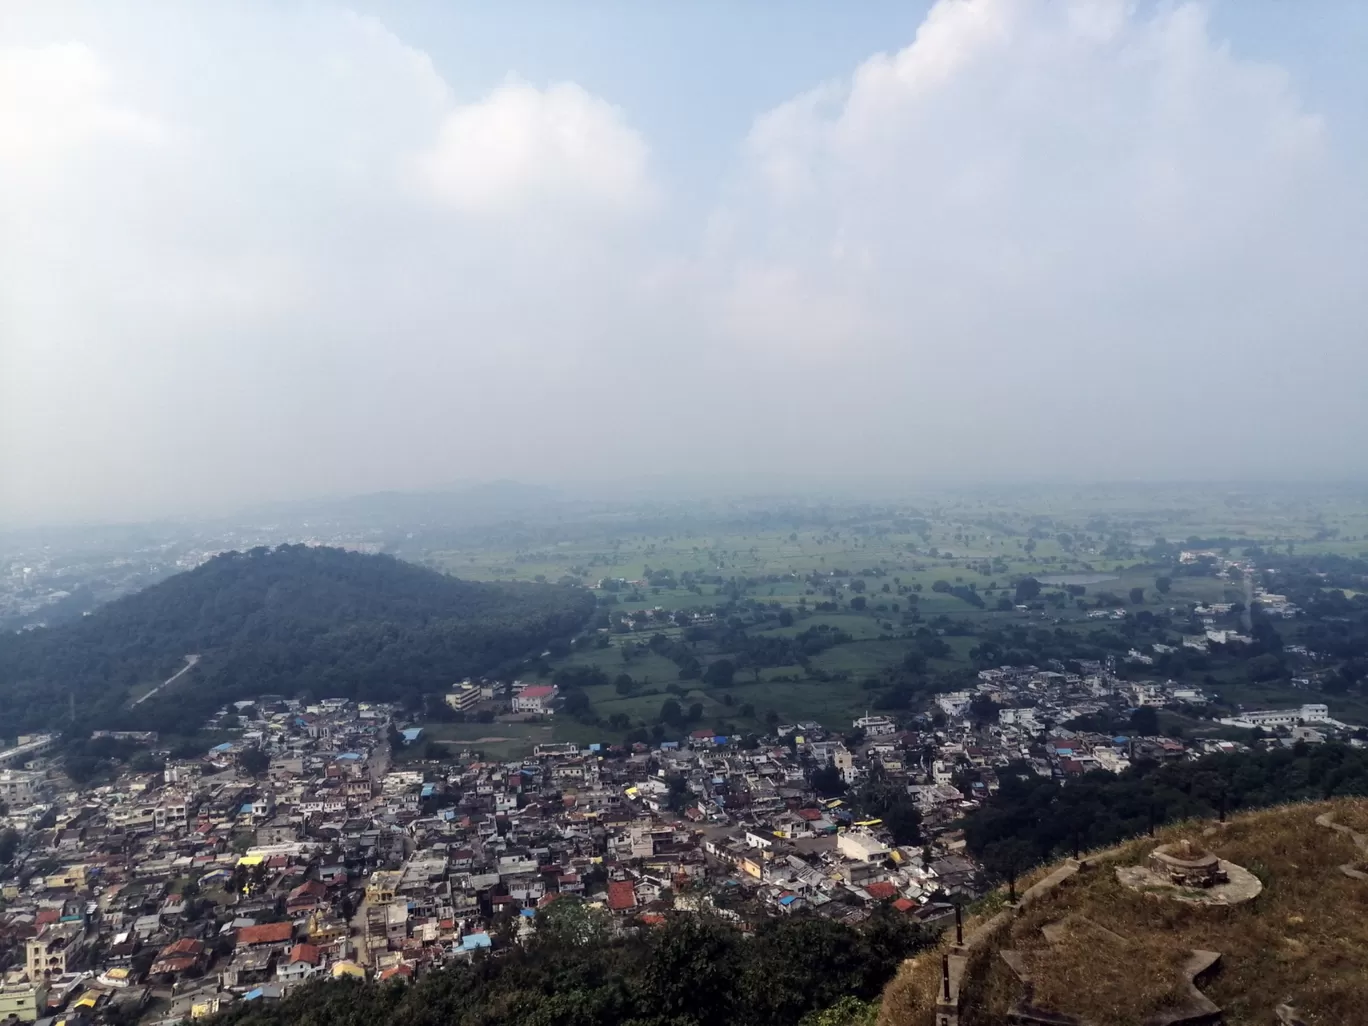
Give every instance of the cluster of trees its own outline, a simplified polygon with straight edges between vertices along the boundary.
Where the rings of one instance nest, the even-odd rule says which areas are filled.
[[[813,657],[831,648],[852,641],[852,635],[826,624],[818,624],[803,630],[791,637],[764,635],[749,635],[741,633],[726,642],[735,653],[735,661],[738,666],[754,670],[769,667],[804,665]]]
[[[973,586],[957,585],[951,585],[948,581],[938,580],[932,584],[932,590],[936,592],[948,593],[977,608],[984,608],[986,604],[984,599]]]
[[[491,672],[582,628],[594,611],[594,597],[582,589],[540,584],[467,582],[394,559],[319,547],[285,546],[219,555],[199,567],[107,605],[79,621],[56,628],[0,636],[0,719],[15,733],[58,725],[78,735],[91,726],[126,726],[176,733],[194,732],[212,711],[227,702],[265,693],[329,695],[404,702],[420,708],[422,693],[440,690],[463,677]],[[129,711],[129,691],[169,678],[192,652],[202,659],[176,686]]]
[[[124,765],[138,772],[159,772],[164,764],[155,758],[146,746],[130,740],[105,736],[96,738],[79,737],[70,739],[65,747],[64,771],[77,784],[89,785],[100,779],[113,775]]]
[[[538,930],[531,943],[467,965],[447,967],[426,974],[412,984],[336,981],[306,984],[277,1004],[241,1003],[216,1019],[221,1026],[302,1026],[313,1023],[347,1026],[705,1026],[790,1026],[853,997],[864,1001],[876,997],[902,961],[931,940],[923,928],[885,909],[857,929],[814,916],[764,921],[747,937],[715,917],[671,913],[664,924],[635,937],[615,939],[603,914],[572,898],[560,898],[538,917]]]
[[[1071,851],[1076,843],[1081,848],[1104,846],[1143,832],[1151,825],[1180,819],[1215,816],[1223,805],[1230,811],[1298,800],[1317,800],[1346,795],[1368,795],[1368,751],[1338,744],[1298,745],[1290,749],[1208,756],[1195,761],[1162,764],[1142,763],[1118,775],[1098,770],[1065,784],[1036,776],[1029,766],[1018,765],[1000,773],[1000,791],[963,821],[967,846],[989,869],[1005,876]]]
[[[1267,556],[1260,562],[1268,567],[1261,582],[1271,590],[1285,594],[1303,610],[1294,627],[1296,641],[1331,662],[1331,669],[1321,680],[1321,688],[1331,696],[1368,692],[1368,559],[1325,554],[1304,556]],[[1272,646],[1264,645],[1265,651],[1281,656]],[[1256,602],[1254,609],[1257,630],[1259,607]]]
[[[20,839],[19,834],[12,828],[8,828],[0,832],[0,868],[9,863],[14,857],[18,850]]]

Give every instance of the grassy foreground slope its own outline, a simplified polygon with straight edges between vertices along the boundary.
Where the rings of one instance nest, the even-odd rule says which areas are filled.
[[[997,1024],[1024,991],[1000,953],[1008,948],[1026,952],[1036,978],[1037,1002],[1080,1019],[1112,1026],[1137,1026],[1182,994],[1181,964],[1187,951],[1200,948],[1222,954],[1216,969],[1197,980],[1203,992],[1223,1009],[1226,1026],[1274,1022],[1274,1007],[1290,1001],[1309,1025],[1363,1022],[1368,996],[1368,882],[1343,874],[1341,865],[1360,865],[1363,857],[1349,837],[1315,823],[1325,812],[1354,830],[1368,830],[1368,800],[1337,800],[1281,806],[1238,816],[1222,827],[1208,820],[1174,825],[1129,842],[1098,858],[1052,893],[1027,907],[970,959],[960,1021],[966,1026]],[[1186,838],[1194,840],[1222,858],[1253,871],[1264,885],[1261,896],[1234,907],[1206,907],[1162,899],[1125,888],[1116,878],[1115,867],[1141,863],[1156,845]],[[934,999],[941,978],[939,948],[907,961],[885,991],[879,1026],[934,1026]],[[1040,929],[1055,922],[1064,927],[1051,944]]]
[[[549,641],[581,629],[594,608],[594,598],[582,589],[541,584],[464,581],[388,557],[298,545],[223,554],[190,571],[108,604],[79,621],[54,628],[0,636],[0,719],[9,734],[37,729],[121,726],[191,732],[220,704],[261,694],[339,696],[391,701],[411,699],[540,650]],[[183,678],[134,709],[130,702],[181,668],[192,652],[202,658]]]

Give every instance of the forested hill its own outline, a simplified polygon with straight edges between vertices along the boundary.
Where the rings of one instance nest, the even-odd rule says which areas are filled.
[[[486,583],[461,580],[391,558],[297,545],[223,554],[194,569],[111,603],[79,621],[54,628],[0,636],[0,719],[7,735],[48,727],[121,726],[183,732],[197,728],[213,710],[227,701],[262,694],[342,696],[376,700],[403,700],[443,689],[466,675],[485,673],[582,628],[594,608],[594,597],[581,589],[526,583]],[[185,655],[200,654],[200,663],[170,687],[133,709],[131,700],[185,665]]]

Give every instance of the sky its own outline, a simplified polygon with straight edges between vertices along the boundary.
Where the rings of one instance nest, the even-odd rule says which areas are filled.
[[[155,2],[8,0],[0,24],[0,523],[95,521],[225,510],[255,502],[506,479],[555,484],[671,478],[1112,480],[1361,477],[1368,474],[1368,194],[1368,6],[1357,2],[1128,3],[1117,0],[945,0],[932,4],[534,2]]]

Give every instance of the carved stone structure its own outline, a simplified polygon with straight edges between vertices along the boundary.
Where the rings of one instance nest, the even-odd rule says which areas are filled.
[[[1149,855],[1150,867],[1153,872],[1178,887],[1208,888],[1229,882],[1229,877],[1220,860],[1214,855],[1194,845],[1191,841],[1184,839],[1174,844],[1160,845]]]
[[[1143,865],[1117,867],[1116,876],[1123,885],[1155,897],[1202,905],[1235,905],[1252,899],[1262,892],[1262,883],[1253,873],[1183,839],[1175,844],[1161,845],[1152,851]]]

